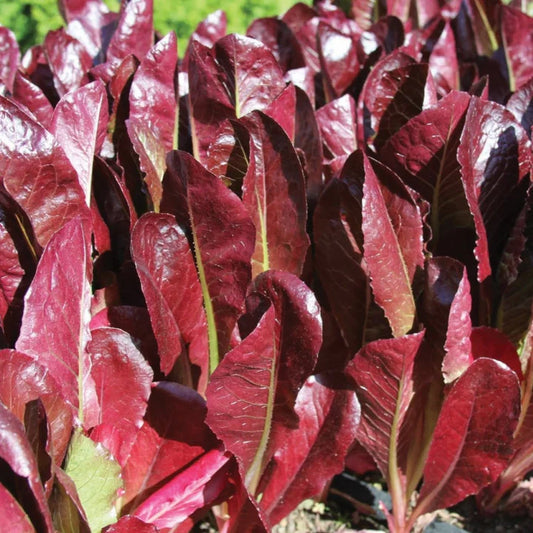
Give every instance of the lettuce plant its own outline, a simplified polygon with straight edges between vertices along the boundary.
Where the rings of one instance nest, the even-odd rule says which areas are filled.
[[[381,473],[393,500],[386,514],[391,533],[411,532],[421,516],[474,495],[485,510],[494,510],[531,468],[533,253],[531,174],[533,71],[530,55],[533,20],[517,7],[482,1],[423,2],[403,0],[382,3],[353,0],[348,13],[333,3],[297,4],[282,16],[255,20],[245,35],[226,34],[226,16],[218,11],[199,25],[186,50],[178,50],[174,32],[160,38],[154,33],[152,0],[124,0],[115,14],[100,0],[59,0],[66,27],[52,31],[22,57],[12,31],[0,27],[0,269],[0,397],[1,515],[14,531],[186,532],[211,513],[222,532],[268,531],[304,499],[326,494],[331,478],[348,466],[356,468],[363,448]]]

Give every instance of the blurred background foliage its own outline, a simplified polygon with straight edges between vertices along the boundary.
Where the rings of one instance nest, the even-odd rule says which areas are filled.
[[[172,30],[177,32],[179,43],[179,55],[183,56],[190,35],[202,19],[218,9],[223,9],[226,13],[228,21],[228,32],[245,33],[247,27],[256,18],[281,15],[298,0],[232,0],[224,3],[219,0],[154,0],[154,28],[163,35]],[[14,32],[23,51],[34,45],[42,42],[47,32],[63,25],[63,21],[57,6],[57,0],[1,0],[0,24],[9,28]],[[104,0],[112,11],[119,11],[120,0]],[[302,0],[309,5],[313,0]]]

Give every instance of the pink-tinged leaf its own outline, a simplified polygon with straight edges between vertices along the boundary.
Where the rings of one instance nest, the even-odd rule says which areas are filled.
[[[13,89],[12,94],[17,103],[23,104],[44,127],[48,128],[53,115],[53,107],[41,89],[41,88],[34,84],[19,71],[17,71],[14,78]]]
[[[208,147],[212,141],[220,123],[226,118],[238,118],[255,110],[264,111],[285,88],[283,73],[272,53],[266,46],[254,39],[233,34],[220,39],[211,50],[195,42],[191,42],[191,52],[189,58],[189,94],[193,147],[193,152],[198,159],[203,161]],[[263,90],[257,91],[259,85]]]
[[[9,321],[9,316],[6,317],[12,305],[17,305],[17,292],[21,286],[25,271],[20,263],[19,254],[14,241],[4,225],[0,223],[0,248],[2,252],[0,256],[0,323],[5,329],[5,320]]]
[[[308,93],[299,87],[296,87],[296,112],[294,146],[299,152],[299,157],[303,160],[302,164],[306,181],[306,189],[309,206],[315,205],[319,195],[323,189],[324,179],[321,166],[323,157],[321,139],[313,104],[314,98],[313,93]]]
[[[303,500],[320,494],[332,477],[344,469],[344,459],[355,438],[360,418],[360,408],[359,403],[353,391],[329,386],[327,376],[312,376],[305,382],[296,399],[295,411],[299,419],[298,429],[290,430],[278,440],[278,449],[262,482],[264,489],[260,505],[272,524],[276,524]]]
[[[265,110],[265,114],[269,116],[281,126],[293,144],[295,137],[296,107],[297,103],[296,90],[293,84],[288,84],[284,91],[281,92]]]
[[[471,247],[467,235],[472,240],[473,225],[472,218],[464,193],[457,156],[457,150],[470,98],[466,93],[452,92],[441,100],[437,105],[424,111],[412,119],[389,140],[382,150],[383,161],[399,174],[406,184],[417,191],[431,205],[430,220],[432,232],[431,248],[435,255],[448,255],[456,258],[468,265],[471,261]]]
[[[9,91],[12,92],[15,77],[20,60],[20,50],[14,33],[6,27],[0,26],[0,79],[6,86]]]
[[[0,457],[16,475],[25,479],[23,483],[27,483],[33,497],[22,497],[22,501],[19,502],[37,530],[50,531],[54,530],[43,487],[40,479],[38,467],[30,444],[26,437],[24,427],[21,421],[0,402]],[[22,495],[28,490],[21,487]],[[9,481],[4,482],[9,485]]]
[[[124,512],[131,512],[149,496],[157,490],[165,480],[181,471],[207,451],[218,447],[216,438],[204,422],[206,411],[205,400],[191,388],[174,383],[163,382],[153,388],[143,426],[138,431],[127,461],[123,468],[123,475],[125,491],[124,497]]]
[[[307,66],[313,73],[320,72],[320,65],[316,38],[316,34],[319,21],[318,13],[312,7],[300,2],[293,6],[283,15],[282,19],[290,28],[300,44],[301,49]]]
[[[364,160],[365,179],[363,189],[362,214],[362,228],[364,240],[364,255],[376,303],[382,307],[389,322],[394,336],[399,337],[404,335],[412,328],[416,311],[414,296],[411,288],[416,266],[423,262],[422,247],[423,238],[421,217],[416,205],[405,190],[401,190],[399,181],[381,184],[369,161],[365,155]],[[413,250],[408,248],[413,245]]]
[[[73,89],[77,89],[89,81],[87,72],[92,66],[92,58],[79,41],[67,34],[64,28],[54,31],[50,31],[47,35],[44,42],[44,52],[53,75],[54,86],[60,98]]]
[[[356,394],[361,406],[361,421],[357,437],[359,441],[373,457],[382,473],[388,479],[402,477],[403,465],[398,465],[398,451],[403,447],[400,439],[402,426],[414,393],[413,371],[417,354],[421,346],[424,332],[393,339],[379,340],[369,343],[360,350],[346,368],[346,372],[356,382]]]
[[[247,29],[246,35],[259,41],[266,45],[272,52],[277,61],[284,72],[293,69],[305,67],[305,60],[299,43],[289,27],[282,19],[275,17],[255,19]]]
[[[520,123],[531,139],[531,135],[533,124],[533,77],[531,80],[520,87],[507,101],[506,108],[513,113],[516,121]]]
[[[11,533],[34,533],[35,529],[30,520],[20,505],[8,490],[0,483],[0,519],[3,524],[8,524]]]
[[[44,246],[53,234],[71,219],[87,220],[90,215],[76,173],[62,150],[47,131],[36,121],[7,99],[0,97],[0,173],[5,189],[25,211],[31,222],[40,245]]]
[[[357,139],[355,109],[355,102],[352,96],[348,94],[334,100],[317,110],[316,117],[318,123],[323,144],[323,148],[325,160],[329,162],[332,176],[339,173],[347,159],[349,155],[357,149]]]
[[[172,216],[152,213],[143,216],[136,225],[132,235],[132,255],[141,283],[149,312],[152,325],[158,344],[161,369],[165,374],[169,374],[178,358],[182,357],[182,371],[186,371],[189,364],[195,365],[201,372],[199,390],[203,391],[205,387],[209,360],[207,326],[201,287],[187,237]],[[190,370],[181,376],[183,384],[193,386],[198,385],[193,382]]]
[[[108,113],[108,105],[105,86],[100,80],[86,85],[65,95],[56,106],[49,130],[55,137],[76,170],[80,184],[85,194],[86,204],[90,205],[92,182],[93,158],[99,153],[107,133]]]
[[[249,305],[253,307],[252,317],[263,309],[266,302],[270,304],[253,331],[238,345],[228,353],[212,375],[206,393],[208,404],[207,422],[228,449],[237,457],[244,483],[250,493],[255,497],[265,468],[276,450],[271,443],[276,442],[276,434],[283,426],[292,425],[296,416],[294,410],[296,395],[314,368],[321,342],[321,323],[318,305],[312,292],[295,276],[286,272],[269,271],[257,276],[248,299]]]
[[[218,66],[210,48],[191,39],[188,50],[189,54],[188,70],[189,88],[189,115],[193,152],[198,159],[205,161],[208,147],[215,138],[219,126],[226,119],[235,117],[233,106],[229,96],[219,78]]]
[[[177,176],[173,179],[180,179],[184,188],[189,221],[194,243],[195,258],[202,290],[208,329],[210,357],[210,371],[214,370],[220,360],[229,348],[231,335],[237,319],[242,312],[247,287],[251,279],[251,268],[250,261],[253,251],[256,231],[246,208],[238,197],[224,185],[221,180],[209,172],[189,154],[181,151],[175,153],[170,163],[173,167]]]
[[[216,58],[221,70],[221,74],[225,78],[228,95],[234,107],[236,116],[241,117],[255,110],[264,110],[285,88],[283,74],[276,60],[268,48],[254,39],[232,34],[218,41],[215,45]],[[261,86],[263,90],[257,92],[257,86]]]
[[[140,159],[141,170],[145,173],[145,180],[155,208],[158,212],[162,191],[161,183],[166,166],[165,159],[166,153],[177,146],[177,134],[178,106],[176,100],[176,72],[178,57],[176,34],[171,32],[154,46],[140,64],[134,76],[129,94],[130,114],[126,123],[132,144]]]
[[[411,57],[399,51],[391,53],[377,63],[369,75],[362,90],[359,106],[359,112],[358,125],[365,130],[359,132],[359,141],[371,141],[377,150],[381,151],[387,140],[412,118],[420,114],[424,106],[426,81],[428,70],[427,64],[416,63]]]
[[[76,409],[79,419],[89,427],[93,425],[97,416],[96,399],[94,395],[94,384],[89,375],[89,363],[86,352],[86,346],[90,336],[89,330],[91,289],[89,238],[81,220],[72,220],[53,236],[44,251],[25,299],[25,307],[19,339],[16,344],[17,350],[24,352],[40,362],[58,382],[62,395]]]
[[[502,362],[515,372],[520,381],[524,380],[519,356],[516,348],[506,336],[506,335],[496,329],[483,326],[473,328],[471,333],[472,355],[474,359],[487,358]]]
[[[103,529],[103,533],[130,533],[134,531],[136,533],[156,533],[160,530],[151,524],[148,524],[136,517],[128,514],[123,516],[115,523]]]
[[[513,432],[518,419],[520,400],[520,390],[515,373],[503,364],[490,359],[482,358],[475,361],[455,383],[444,401],[434,433],[424,472],[424,480],[415,512],[417,515],[452,506],[495,480],[506,466],[513,453]]]
[[[218,10],[212,13],[211,13],[202,21],[198,24],[195,30],[191,35],[191,39],[199,42],[205,46],[210,47],[214,45],[217,41],[226,35],[227,23],[227,18],[225,12],[222,10]]]
[[[157,533],[158,529],[154,525],[146,523],[134,516],[130,515],[125,515],[119,519],[119,521],[102,530],[106,533]]]
[[[111,71],[114,71],[113,65],[118,65],[127,56],[131,54],[140,60],[145,57],[154,44],[153,15],[153,0],[130,0],[127,2],[122,2],[118,21],[116,29],[112,36],[107,49],[107,61],[112,64]]]
[[[91,332],[92,337],[87,348],[91,363],[90,374],[94,381],[99,408],[96,431],[100,425],[112,426],[114,439],[110,442],[99,440],[122,465],[135,438],[136,430],[141,426],[150,394],[153,372],[144,358],[134,345],[130,336],[121,330],[113,328],[99,328]],[[91,438],[95,439],[93,431]]]
[[[2,378],[0,382],[0,401],[23,422],[26,404],[40,397],[45,408],[50,429],[48,448],[55,464],[61,464],[63,460],[70,439],[72,426],[72,410],[70,406],[60,394],[60,387],[49,371],[29,356],[17,351],[8,349],[0,351],[0,374]]]
[[[362,205],[364,174],[363,152],[357,151],[347,161],[340,179],[331,180],[320,198],[314,214],[313,232],[315,251],[316,267],[333,313],[338,324],[344,341],[352,355],[368,341],[391,336],[390,327],[380,307],[375,303],[363,259]]]
[[[241,120],[250,133],[250,164],[243,183],[243,203],[255,224],[255,248],[252,258],[252,273],[254,277],[260,273],[269,269],[285,270],[300,276],[309,244],[306,228],[307,212],[304,178],[299,160],[292,144],[280,126],[267,116],[259,112],[255,112]]]
[[[110,13],[106,4],[101,0],[59,0],[58,6],[61,13],[68,25],[67,32],[80,41],[85,47],[92,57],[101,61],[102,48],[104,44],[110,36],[110,31],[109,26],[113,27],[118,15],[114,13]]]
[[[206,162],[206,168],[215,175],[222,179],[229,187],[233,191],[240,195],[242,188],[242,182],[249,166],[250,148],[250,135],[247,129],[237,120],[225,120],[221,125],[217,132],[216,137],[209,147]]]
[[[473,361],[470,337],[472,328],[470,316],[471,306],[470,286],[466,270],[462,264],[455,260],[445,257],[437,257],[429,260],[426,269],[426,286],[422,304],[421,319],[427,329],[425,340],[428,351],[428,355],[435,363],[434,369],[443,374],[445,383],[450,383],[463,374]]]
[[[444,96],[452,90],[458,90],[460,81],[459,76],[459,68],[454,35],[450,23],[446,21],[443,29],[431,52],[429,59],[429,65],[431,73],[435,81],[439,95]]]
[[[211,506],[225,489],[227,481],[227,473],[225,467],[229,459],[222,450],[214,449],[205,453],[149,497],[134,511],[134,515],[145,522],[152,524],[159,528],[174,528],[191,516],[197,510]]]
[[[337,30],[328,24],[320,23],[318,27],[317,38],[322,74],[324,78],[324,88],[326,95],[326,101],[331,101],[339,97],[348,89],[355,79],[360,69],[356,46],[356,42],[360,36],[356,34],[352,35],[348,35]]]
[[[516,219],[523,207],[529,180],[526,176],[531,170],[531,146],[526,134],[514,119],[513,115],[499,104],[473,97],[470,104],[457,154],[467,200],[472,213],[478,238],[474,252],[478,262],[478,279],[481,283],[492,273],[491,265],[496,265]],[[471,142],[472,135],[477,139],[475,143]]]

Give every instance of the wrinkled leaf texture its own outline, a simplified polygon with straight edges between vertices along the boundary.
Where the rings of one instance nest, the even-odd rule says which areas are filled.
[[[244,483],[254,497],[265,468],[275,451],[272,443],[276,441],[276,434],[282,426],[291,426],[295,421],[294,405],[297,393],[313,370],[321,342],[321,322],[317,303],[311,291],[295,276],[286,272],[268,271],[255,278],[248,305],[257,304],[254,299],[259,297],[260,312],[266,303],[268,307],[253,330],[243,341],[227,354],[212,376],[207,389],[208,406],[207,423],[224,443],[227,449],[237,457]]]

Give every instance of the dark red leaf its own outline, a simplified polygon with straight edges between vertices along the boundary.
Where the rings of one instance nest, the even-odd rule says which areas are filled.
[[[414,393],[413,372],[416,357],[425,334],[421,333],[392,339],[380,340],[369,343],[360,350],[346,368],[346,372],[356,382],[356,394],[361,406],[361,421],[357,437],[360,442],[373,457],[382,473],[388,480],[402,475],[397,469],[397,451],[403,446],[400,437],[407,438],[404,432],[401,436],[401,429]],[[396,464],[389,465],[391,456]]]
[[[531,155],[530,143],[524,131],[509,112],[499,104],[473,97],[469,107],[457,155],[460,164],[465,193],[474,221],[478,238],[476,245],[475,254],[478,261],[478,280],[482,281],[489,276],[499,261],[503,247],[519,214],[523,207],[529,180],[526,176],[530,171]],[[475,143],[470,142],[473,135],[478,139]]]
[[[86,84],[89,80],[87,73],[92,66],[92,59],[81,43],[67,33],[64,28],[48,32],[44,42],[44,52],[53,75],[54,86],[60,98],[73,89],[77,89]]]
[[[357,140],[355,102],[352,96],[348,94],[334,100],[317,110],[316,117],[319,126],[323,144],[325,160],[329,162],[332,175],[338,174],[346,161],[349,155],[357,149]]]
[[[45,128],[48,128],[53,115],[53,107],[41,89],[41,88],[34,84],[18,70],[15,75],[12,94],[17,103],[23,104]]]
[[[307,67],[314,73],[320,71],[320,65],[316,37],[317,29],[319,21],[318,14],[312,7],[300,2],[293,6],[283,15],[282,19],[290,28],[296,37],[300,45]]]
[[[471,335],[472,351],[472,355],[474,359],[483,358],[490,358],[503,363],[515,372],[520,381],[524,380],[520,360],[516,348],[505,335],[496,329],[482,326],[472,329]]]
[[[201,456],[145,500],[134,512],[134,516],[161,529],[166,527],[175,528],[199,509],[211,506],[225,489],[227,478],[225,467],[229,459],[221,450],[215,449],[207,452]]]
[[[91,428],[98,414],[93,382],[88,374],[90,366],[85,347],[91,335],[88,327],[91,295],[89,263],[90,259],[88,236],[80,220],[72,220],[53,236],[43,253],[34,278],[26,296],[25,307],[20,335],[16,345],[17,350],[27,353],[45,367],[58,382],[62,395],[74,407],[76,416]]]
[[[435,430],[424,471],[424,480],[416,509],[417,515],[450,506],[477,492],[486,485],[495,480],[505,467],[513,453],[512,436],[519,415],[520,393],[516,374],[503,364],[490,359],[482,358],[475,361],[456,382],[444,401]]]
[[[246,35],[259,41],[266,45],[272,52],[283,72],[287,72],[288,70],[300,68],[305,66],[305,60],[300,46],[296,38],[287,24],[282,19],[275,17],[255,19],[247,29]]]
[[[164,480],[180,471],[207,451],[218,447],[214,435],[204,423],[206,408],[204,399],[192,389],[175,383],[162,382],[153,388],[143,426],[138,431],[127,461],[123,468],[123,474],[125,490],[124,498],[125,512],[132,511],[151,494],[156,491]]]
[[[289,430],[278,441],[278,449],[262,481],[264,489],[260,505],[272,524],[277,523],[303,500],[320,494],[333,476],[343,470],[345,456],[354,441],[360,418],[360,406],[353,391],[340,388],[337,390],[329,385],[327,376],[312,376],[305,382],[296,399],[295,411],[299,419],[298,430]]]
[[[86,203],[89,207],[92,190],[93,159],[99,153],[107,133],[108,113],[108,103],[104,83],[97,81],[74,90],[65,95],[56,106],[49,130],[55,137],[76,170],[80,184],[85,194]]]
[[[23,501],[19,502],[31,520],[35,528],[39,530],[53,531],[52,519],[47,504],[43,487],[41,483],[37,464],[30,445],[26,437],[24,427],[21,421],[2,404],[0,404],[0,456],[17,476],[24,478],[24,483],[28,483],[32,496],[25,497]]]
[[[31,222],[39,243],[44,246],[55,232],[73,218],[83,221],[88,219],[89,211],[85,203],[85,199],[76,174],[64,152],[45,129],[32,118],[7,99],[0,97],[0,173],[6,190],[26,212]]]
[[[382,150],[383,160],[397,172],[407,185],[418,191],[431,206],[430,219],[432,238],[430,245],[435,255],[449,255],[463,261],[467,266],[471,261],[472,249],[466,236],[473,234],[473,220],[466,200],[457,157],[457,150],[470,98],[466,93],[453,92],[440,100],[438,104],[424,111],[412,119],[389,140]],[[464,251],[457,245],[464,242]]]
[[[419,317],[426,327],[425,345],[429,364],[434,371],[423,377],[428,380],[439,379],[442,373],[445,383],[450,383],[459,377],[473,361],[470,337],[472,329],[472,325],[470,317],[471,305],[470,286],[464,265],[448,257],[437,257],[429,260],[426,266],[426,283]]]
[[[321,342],[321,323],[318,306],[312,292],[294,275],[285,272],[267,271],[256,278],[248,303],[256,305],[256,298],[271,303],[255,329],[237,346],[227,354],[213,374],[207,389],[208,407],[207,422],[228,449],[238,458],[241,474],[248,491],[255,496],[266,466],[276,450],[272,445],[280,428],[294,423],[294,408],[296,396],[314,367]]]
[[[531,133],[533,125],[533,77],[531,80],[520,87],[509,99],[506,105],[507,109],[512,112],[517,122],[519,122],[531,139]]]
[[[59,0],[58,3],[59,10],[68,24],[68,32],[81,42],[93,58],[96,58],[99,64],[103,59],[103,46],[108,44],[108,40],[112,33],[110,27],[114,28],[118,15],[114,13],[110,13],[106,4],[101,0]]]
[[[99,328],[91,332],[92,337],[87,348],[91,362],[90,373],[95,385],[97,400],[100,407],[95,431],[98,432],[100,426],[112,428],[112,439],[97,439],[93,430],[91,437],[101,443],[110,451],[120,464],[124,464],[137,430],[141,425],[148,401],[153,374],[148,364],[133,343],[129,335],[121,330],[113,328]]]
[[[18,251],[13,240],[6,227],[0,223],[0,248],[2,252],[0,256],[0,324],[5,328],[4,322],[11,306],[21,304],[17,300],[17,293],[23,279],[25,271],[20,263]],[[10,317],[7,317],[8,322]]]
[[[389,322],[394,336],[400,337],[410,331],[413,325],[416,312],[416,307],[412,289],[412,285],[416,268],[423,266],[423,233],[422,222],[419,210],[399,180],[395,182],[390,179],[393,175],[387,175],[389,182],[380,182],[368,159],[364,156],[365,181],[363,187],[362,216],[362,228],[364,243],[364,255],[376,303],[382,307]]]
[[[250,164],[243,182],[243,202],[255,225],[255,250],[252,257],[252,276],[269,269],[276,269],[291,272],[297,275],[301,274],[309,242],[306,230],[307,211],[304,178],[299,160],[292,144],[280,126],[267,116],[259,112],[255,112],[241,120],[250,133]]]
[[[72,423],[72,410],[60,393],[59,385],[46,368],[26,354],[13,350],[1,350],[0,355],[0,400],[19,420],[23,421],[26,404],[40,397],[45,407],[50,430],[48,450],[55,464],[61,464],[64,458],[71,435]]]
[[[9,524],[10,532],[15,533],[34,533],[35,529],[30,520],[20,505],[8,490],[0,483],[0,518],[4,524]]]
[[[167,152],[177,147],[177,137],[178,107],[176,97],[175,74],[178,59],[176,35],[172,32],[156,43],[140,64],[134,76],[129,94],[130,114],[126,123],[132,144],[140,159],[141,170],[145,173],[145,179],[155,210],[158,211],[162,192],[161,184],[166,167],[165,159]]]
[[[243,116],[254,110],[265,110],[268,106],[285,88],[283,74],[275,58],[267,47],[254,39],[233,34],[221,39],[217,42],[212,51],[195,42],[191,43],[191,54],[189,58],[189,84],[194,155],[203,162],[209,143],[213,140],[216,130],[223,119]],[[264,88],[260,91],[255,90],[258,85]]]
[[[322,162],[322,144],[313,105],[314,101],[314,91],[308,92],[302,88],[296,86],[296,112],[294,146],[299,150],[303,160],[303,168],[306,179],[306,187],[308,202],[311,208],[315,204],[323,188],[324,180],[321,166]],[[310,73],[309,68],[306,72]]]
[[[209,47],[213,46],[218,40],[225,36],[227,27],[227,18],[225,12],[222,10],[218,10],[212,13],[211,13],[202,21],[198,24],[195,30],[191,35],[190,39],[200,42],[203,45]]]
[[[0,79],[6,86],[9,91],[12,92],[15,77],[20,60],[20,53],[18,44],[14,33],[6,27],[0,26],[0,49],[2,52],[0,56]]]
[[[199,390],[203,391],[206,384],[209,360],[207,326],[200,283],[187,237],[170,215],[159,214],[145,214],[136,224],[132,237],[132,256],[138,272],[153,328],[158,344],[161,370],[166,374],[170,373],[177,359],[181,356],[185,371],[188,360],[201,371]],[[191,375],[184,383],[193,386]]]
[[[457,56],[455,38],[450,23],[446,21],[443,29],[429,56],[429,65],[431,73],[435,81],[439,95],[444,96],[452,90],[458,90],[460,81],[458,60]]]
[[[153,0],[130,0],[127,2],[122,2],[116,29],[112,36],[107,49],[107,60],[109,64],[109,72],[115,72],[115,68],[126,57],[131,54],[140,60],[145,57],[154,44],[153,15]]]
[[[322,72],[325,82],[326,101],[331,101],[341,96],[350,86],[359,72],[360,65],[358,59],[356,47],[356,40],[360,35],[348,35],[337,30],[328,24],[320,23],[318,27],[317,40],[319,47],[319,55]]]
[[[296,122],[296,111],[297,99],[295,86],[292,84],[288,84],[286,88],[281,92],[265,110],[265,114],[269,116],[277,122],[283,129],[291,141],[294,143]]]
[[[194,243],[195,258],[201,284],[208,327],[210,358],[210,369],[213,370],[230,346],[230,338],[236,322],[242,311],[246,290],[251,277],[251,268],[250,261],[253,251],[255,235],[255,229],[247,210],[238,197],[225,186],[221,180],[209,172],[189,154],[184,152],[175,152],[172,164],[176,173],[173,179],[179,179],[183,182],[178,187],[186,188],[185,196],[190,227]]]
[[[119,521],[103,530],[106,533],[157,533],[157,529],[154,525],[146,523],[134,516],[130,515],[125,515],[119,519]]]
[[[377,150],[381,151],[387,140],[412,118],[420,114],[424,106],[426,98],[426,80],[428,72],[428,65],[417,63],[409,56],[398,51],[388,55],[376,64],[366,81],[360,98],[358,124],[360,128],[366,128],[358,134],[360,141],[371,141]]]

